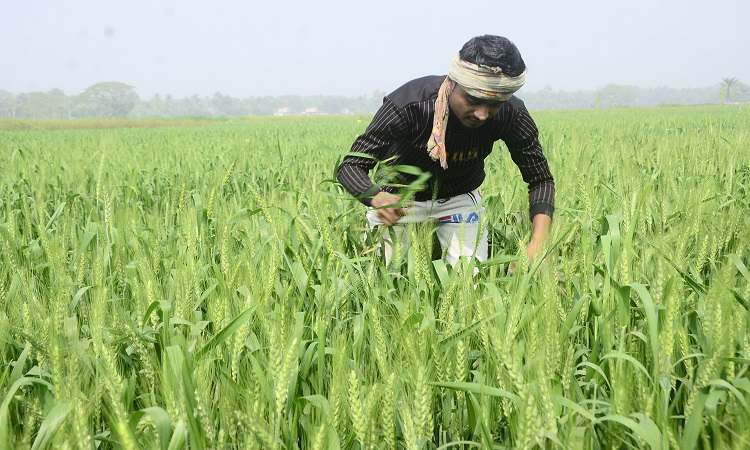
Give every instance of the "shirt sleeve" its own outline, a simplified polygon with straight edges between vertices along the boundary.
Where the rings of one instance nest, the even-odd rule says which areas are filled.
[[[370,178],[369,173],[377,163],[385,158],[390,147],[406,132],[407,124],[402,112],[386,97],[383,104],[374,116],[364,133],[356,138],[351,148],[351,153],[345,156],[337,170],[337,179],[349,193],[366,205],[370,205],[371,198],[382,189],[373,183]]]
[[[538,130],[535,123],[525,108],[516,111],[513,118],[511,130],[504,139],[513,160],[520,170],[523,179],[528,185],[529,209],[529,215],[532,219],[537,214],[545,214],[552,217],[554,212],[555,190],[554,180],[547,161],[538,138]]]

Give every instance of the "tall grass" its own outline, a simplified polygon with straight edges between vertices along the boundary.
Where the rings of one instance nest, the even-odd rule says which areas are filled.
[[[451,267],[432,257],[433,232],[428,225],[409,229],[414,245],[402,251],[396,268],[385,268],[365,236],[363,208],[342,192],[332,179],[337,162],[366,124],[351,118],[235,121],[181,127],[8,131],[0,134],[0,301],[0,443],[9,448],[718,448],[746,448],[750,443],[748,309],[750,305],[750,162],[750,116],[743,111],[713,108],[550,112],[536,115],[558,191],[550,264],[529,263],[520,257],[529,235],[525,186],[501,144],[487,163],[488,177],[483,189],[493,254],[474,277],[470,260]],[[506,276],[506,264],[521,259],[518,274]]]

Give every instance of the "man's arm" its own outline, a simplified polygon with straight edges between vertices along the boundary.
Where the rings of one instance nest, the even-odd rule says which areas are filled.
[[[529,245],[527,246],[526,251],[529,258],[533,261],[542,254],[550,234],[552,222],[552,217],[545,214],[536,214],[532,219],[532,234]]]
[[[380,187],[374,185],[369,176],[369,172],[373,169],[378,162],[383,160],[392,144],[404,134],[406,129],[406,122],[401,113],[387,97],[363,134],[356,138],[351,149],[351,153],[358,153],[345,156],[337,170],[337,179],[350,194],[368,206],[372,206],[372,199],[381,192]]]
[[[538,138],[538,128],[521,101],[517,100],[509,118],[511,123],[500,137],[506,144],[512,159],[519,169],[523,179],[528,184],[529,210],[530,221],[538,214],[545,214],[553,218],[554,210],[555,190],[554,179]]]
[[[528,184],[529,206],[529,216],[532,223],[532,235],[526,250],[527,256],[533,261],[542,254],[550,234],[555,200],[555,189],[554,180],[547,161],[538,138],[538,131],[536,125],[522,104],[515,112],[511,129],[508,137],[505,141],[514,162],[518,167],[524,180]]]

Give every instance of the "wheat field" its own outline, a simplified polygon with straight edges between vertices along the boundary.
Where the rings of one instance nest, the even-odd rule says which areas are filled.
[[[374,250],[375,234],[365,235],[364,208],[336,184],[334,170],[369,117],[253,118],[217,120],[0,122],[0,428],[1,448],[126,449],[329,449],[608,448],[750,448],[750,342],[747,337],[750,290],[750,111],[726,107],[666,108],[533,113],[556,182],[557,202],[548,263],[530,262],[521,256],[530,232],[526,187],[501,143],[487,161],[487,179],[482,188],[491,243],[491,259],[478,266],[467,260],[452,268],[441,261],[430,226],[411,227],[412,245],[398,254],[396,270],[385,267]],[[518,260],[519,271],[510,277],[506,267]]]

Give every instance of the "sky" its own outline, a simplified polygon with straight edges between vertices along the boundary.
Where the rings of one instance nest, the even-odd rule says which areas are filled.
[[[311,0],[210,0],[0,0],[0,89],[14,93],[60,89],[72,96],[99,82],[114,81],[130,84],[144,101],[156,94],[181,98],[193,95],[210,96],[217,92],[237,98],[289,95],[316,95],[371,96],[375,91],[390,92],[408,80],[425,75],[446,74],[451,60],[465,42],[476,35],[491,34],[505,36],[517,45],[527,65],[527,83],[523,90],[534,91],[549,88],[559,91],[594,90],[609,84],[649,87],[699,88],[717,85],[725,77],[750,83],[750,0],[609,0],[509,1]]]

